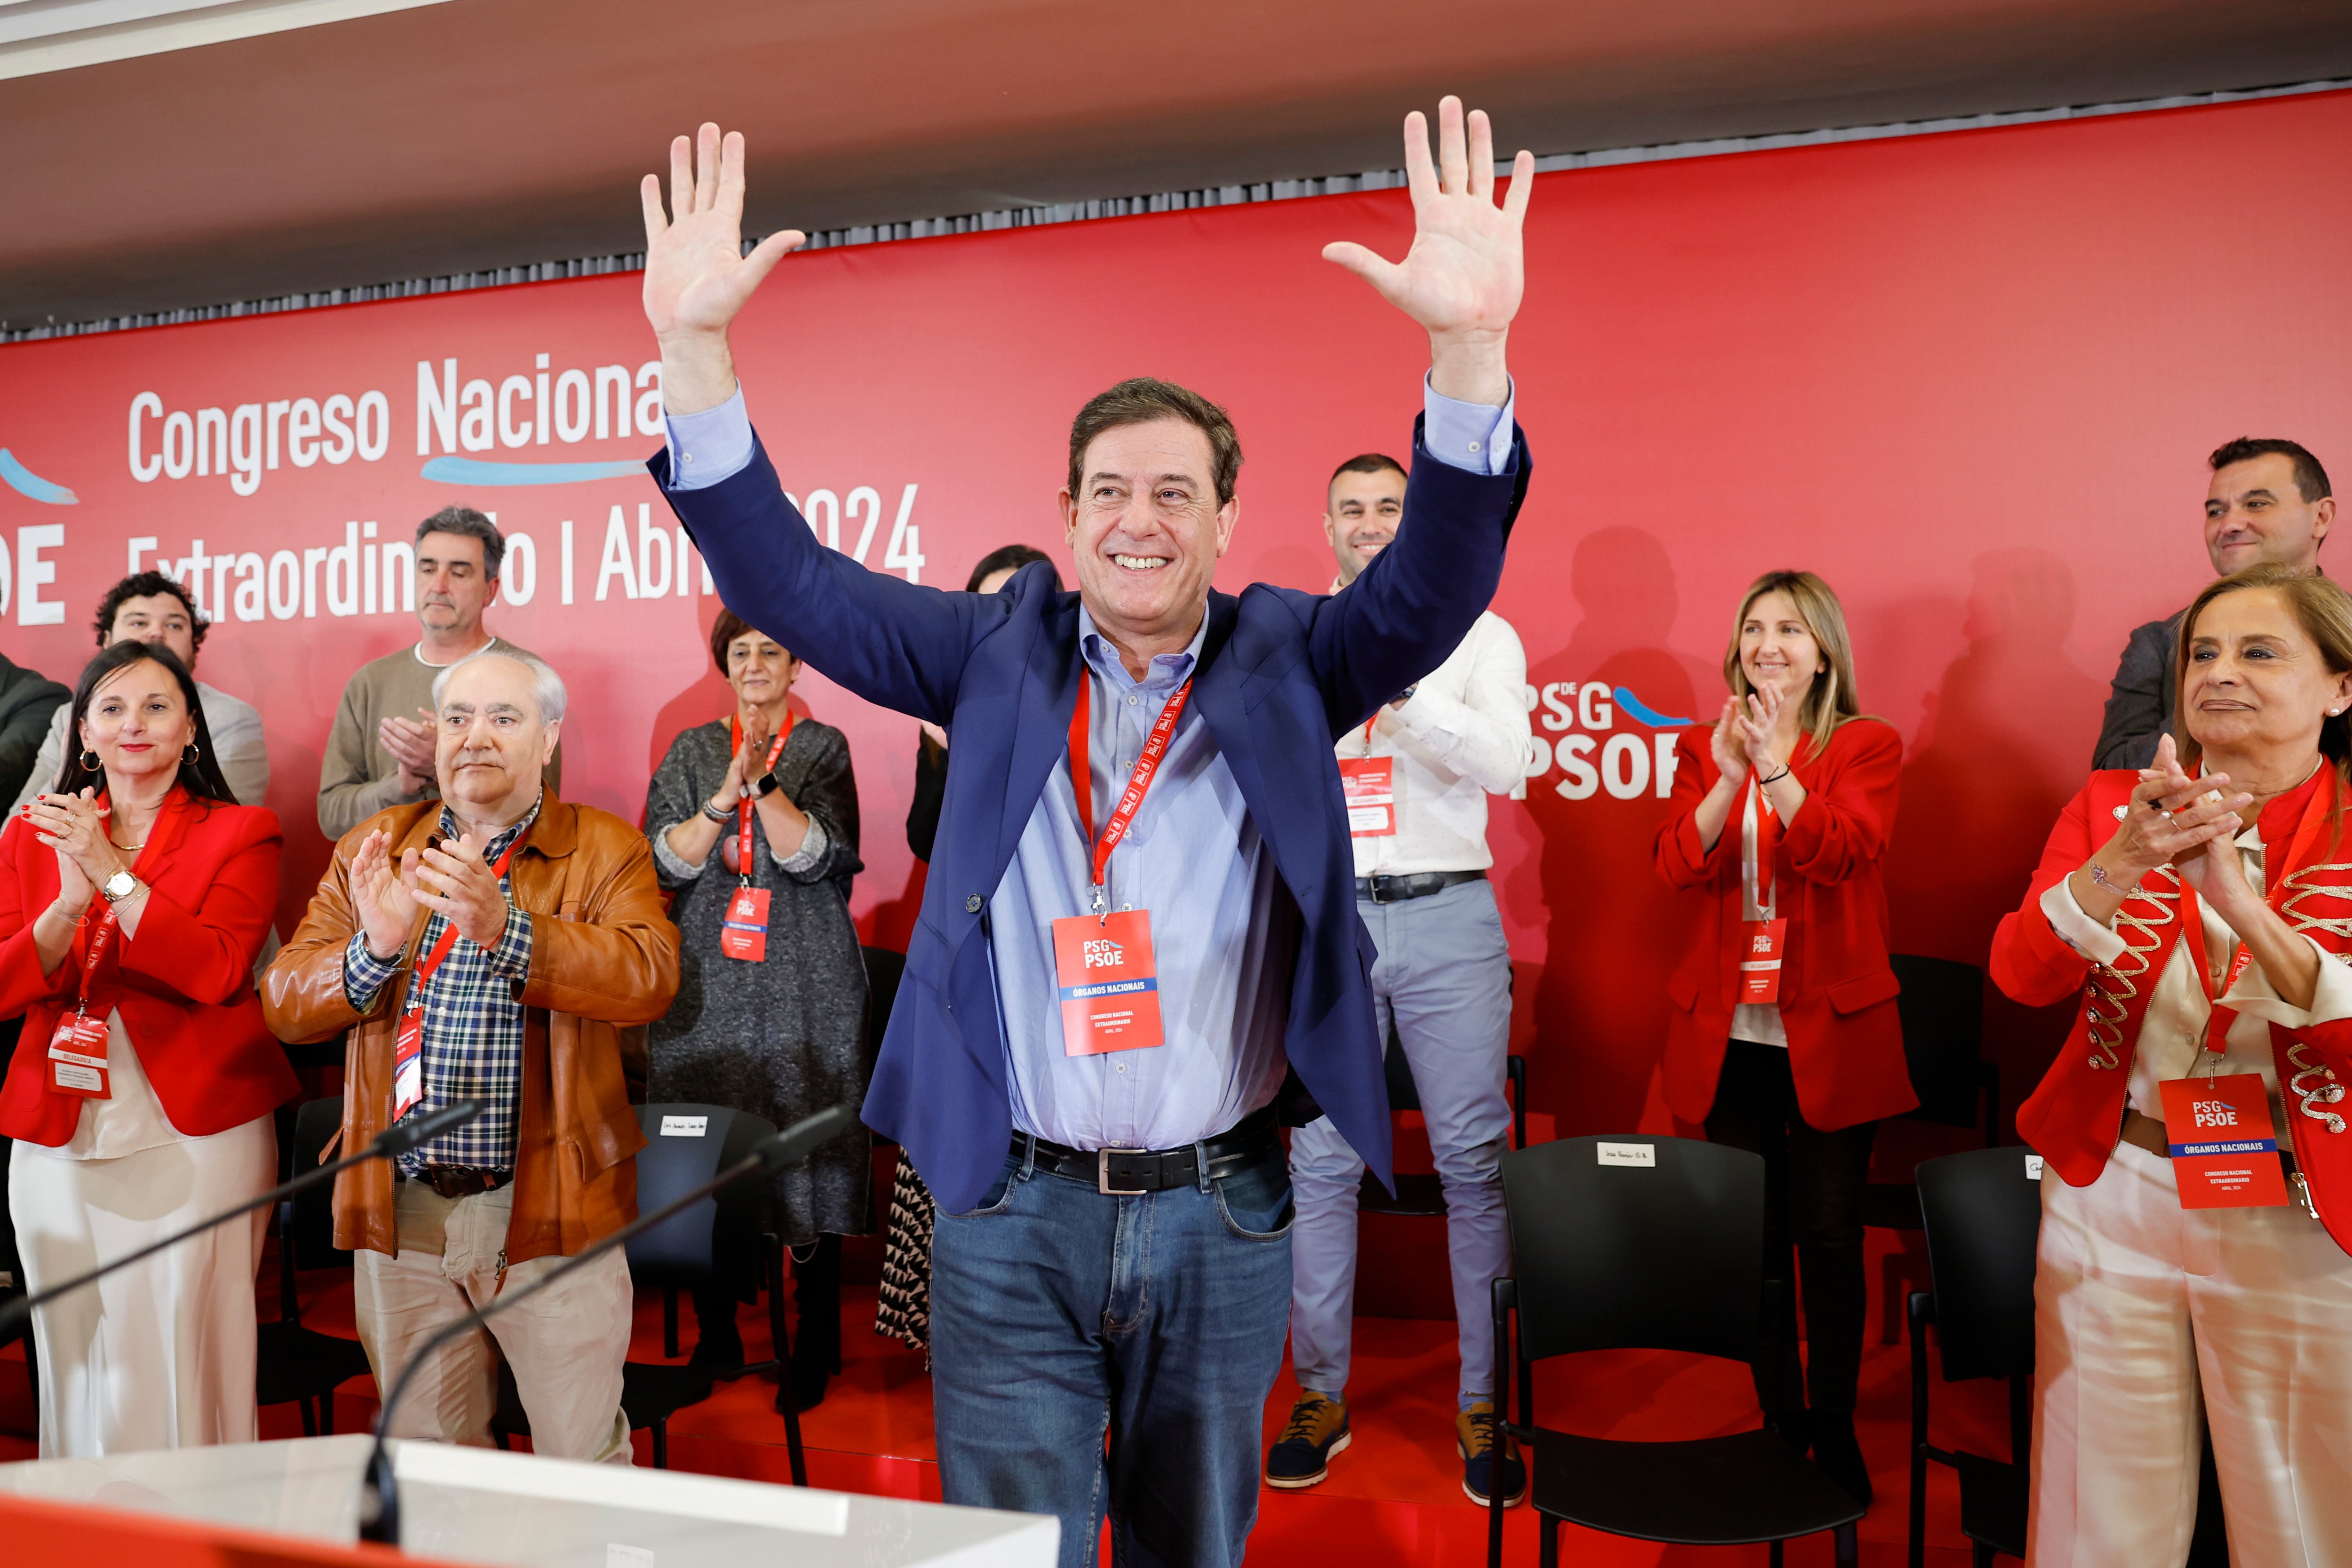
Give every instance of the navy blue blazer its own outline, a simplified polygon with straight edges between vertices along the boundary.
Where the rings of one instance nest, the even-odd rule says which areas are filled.
[[[953,755],[923,902],[863,1113],[868,1125],[902,1144],[946,1212],[974,1208],[998,1175],[1012,1137],[1006,1053],[985,926],[989,902],[1066,745],[1080,679],[1079,595],[1055,589],[1051,574],[1033,563],[993,595],[941,591],[868,570],[819,543],[788,502],[763,448],[741,472],[707,489],[671,489],[666,451],[648,465],[709,565],[723,603],[832,679],[875,703],[950,727]],[[1385,1183],[1391,1169],[1391,1120],[1367,973],[1377,953],[1355,910],[1353,849],[1333,751],[1335,741],[1447,658],[1493,597],[1531,465],[1521,437],[1502,477],[1475,475],[1429,456],[1417,427],[1402,530],[1349,587],[1332,596],[1262,585],[1209,596],[1209,626],[1191,700],[1211,730],[1303,920],[1284,1037],[1288,1061],[1307,1091]]]

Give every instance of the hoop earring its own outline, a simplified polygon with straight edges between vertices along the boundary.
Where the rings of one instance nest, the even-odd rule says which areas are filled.
[[[83,771],[94,773],[101,772],[101,762],[94,751],[85,748],[78,761],[79,764]]]
[[[181,761],[184,765],[194,766],[200,761],[201,755],[200,748],[192,741],[184,747]]]

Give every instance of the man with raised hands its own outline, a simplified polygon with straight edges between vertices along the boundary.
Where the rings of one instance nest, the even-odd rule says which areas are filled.
[[[957,749],[920,916],[864,1115],[904,1145],[938,1199],[931,1305],[938,1443],[947,1501],[1058,1514],[1063,1563],[1090,1563],[1107,1506],[1116,1563],[1238,1564],[1255,1515],[1261,1413],[1280,1365],[1290,1291],[1290,1187],[1275,1123],[1324,1114],[1387,1180],[1389,1117],[1334,742],[1444,660],[1490,601],[1529,473],[1504,349],[1522,290],[1521,229],[1534,164],[1522,152],[1498,203],[1488,121],[1446,99],[1435,159],[1420,113],[1403,132],[1417,234],[1401,264],[1344,241],[1324,250],[1427,331],[1432,350],[1402,535],[1346,589],[1326,596],[1255,584],[1234,597],[1210,587],[1238,522],[1239,437],[1221,407],[1185,387],[1137,377],[1089,399],[1074,421],[1059,500],[1079,589],[1028,570],[993,595],[941,592],[867,570],[814,542],[753,432],[729,349],[730,321],[801,234],[787,231],[742,254],[743,141],[711,125],[672,144],[670,211],[647,176],[645,305],[661,348],[669,442],[650,465],[730,605],[859,696],[948,728]]]

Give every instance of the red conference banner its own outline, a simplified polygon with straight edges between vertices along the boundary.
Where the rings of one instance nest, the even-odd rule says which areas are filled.
[[[1537,472],[1496,606],[1526,640],[1536,740],[1524,803],[1495,803],[1496,880],[1519,967],[1519,1038],[1562,1133],[1664,1124],[1649,1093],[1680,917],[1648,864],[1676,726],[1717,710],[1727,625],[1742,586],[1764,568],[1822,572],[1848,606],[1864,704],[1903,732],[1908,758],[1889,867],[1898,949],[1978,962],[2087,763],[2108,675],[2129,627],[2182,605],[2208,574],[2199,535],[2207,451],[2238,434],[2290,435],[2351,472],[2352,215],[2316,199],[2352,158],[2352,97],[2339,94],[1542,175],[1528,228],[1528,301],[1510,349]],[[89,655],[95,600],[128,566],[166,563],[216,616],[200,673],[261,708],[289,853],[279,924],[289,930],[327,853],[313,817],[318,761],[341,684],[358,663],[413,640],[404,548],[419,518],[454,501],[492,511],[516,542],[493,627],[551,658],[572,686],[566,784],[576,797],[633,818],[672,735],[727,710],[703,641],[716,607],[640,461],[657,443],[657,377],[633,276],[618,276],[15,346],[0,350],[0,623],[9,656],[68,681]],[[1325,476],[1352,454],[1407,449],[1423,352],[1410,326],[1318,254],[1334,237],[1402,251],[1411,225],[1401,191],[837,249],[786,260],[741,324],[737,350],[756,424],[823,538],[874,567],[952,588],[994,546],[1028,542],[1067,562],[1055,506],[1069,416],[1088,395],[1139,372],[1182,381],[1230,407],[1247,451],[1238,541],[1218,580],[1321,587],[1333,572],[1318,525]],[[916,728],[810,676],[806,709],[850,735],[866,820],[856,911],[870,940],[898,944],[919,882],[903,836]]]

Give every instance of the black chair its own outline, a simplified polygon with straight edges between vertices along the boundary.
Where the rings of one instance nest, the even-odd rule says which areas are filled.
[[[742,1367],[743,1373],[785,1370],[790,1352],[784,1309],[782,1238],[763,1228],[767,1206],[765,1183],[754,1177],[695,1205],[628,1242],[626,1251],[633,1284],[665,1290],[665,1354],[677,1355],[677,1294],[715,1279],[734,1292],[764,1282],[774,1356]],[[642,1106],[638,1113],[649,1144],[636,1156],[639,1212],[654,1211],[710,1180],[719,1170],[747,1158],[754,1145],[777,1131],[758,1116],[719,1106],[687,1103]],[[622,1407],[632,1429],[650,1428],[655,1466],[668,1468],[667,1421],[676,1412],[709,1397],[715,1378],[703,1367],[625,1363]],[[530,1426],[510,1372],[502,1366],[491,1433],[502,1447],[512,1436],[529,1436]],[[788,1396],[778,1401],[785,1424],[791,1478],[794,1485],[807,1485],[805,1457],[798,1415]]]
[[[1925,1161],[1916,1173],[1934,1289],[1910,1294],[1912,1404],[1908,1561],[1911,1568],[1924,1564],[1927,1464],[1931,1459],[1958,1470],[1962,1531],[1971,1540],[1976,1568],[1986,1568],[1997,1552],[2022,1558],[2025,1545],[2034,1345],[2034,1284],[2041,1203],[2039,1158],[2012,1145]],[[2007,1462],[1934,1447],[1928,1437],[1929,1388],[1927,1326],[1935,1325],[1944,1382],[2000,1376],[2009,1382],[2011,1458]]]
[[[1832,1531],[1838,1568],[1854,1568],[1862,1507],[1775,1434],[1762,1428],[1725,1436],[1671,1442],[1622,1441],[1570,1435],[1534,1423],[1534,1363],[1566,1352],[1621,1348],[1677,1351],[1752,1363],[1759,1341],[1764,1213],[1764,1162],[1748,1152],[1676,1137],[1571,1138],[1506,1155],[1501,1169],[1517,1275],[1494,1284],[1496,1370],[1514,1369],[1523,1422],[1507,1422],[1512,1377],[1497,1375],[1497,1417],[1528,1450],[1529,1498],[1538,1515],[1543,1568],[1557,1568],[1560,1521],[1637,1540],[1687,1545],[1769,1544],[1773,1568],[1782,1563],[1785,1539]],[[1504,1488],[1494,1486],[1489,1531],[1489,1568],[1501,1564]]]
[[[1358,1200],[1360,1212],[1420,1217],[1443,1217],[1446,1213],[1441,1177],[1433,1173],[1393,1173],[1398,1188],[1393,1197],[1368,1169],[1361,1181]],[[1391,1112],[1421,1111],[1421,1099],[1403,1051],[1392,1026],[1383,1064]],[[1526,1148],[1527,1068],[1524,1056],[1508,1054],[1506,1064],[1512,1110],[1511,1148]]]
[[[1889,959],[1901,988],[1897,1000],[1909,1079],[1921,1103],[1901,1118],[1958,1128],[1982,1126],[1985,1147],[1997,1145],[2002,1108],[1999,1066],[1982,1059],[1983,973],[1977,966],[1947,960],[1896,953]],[[1919,1192],[1914,1183],[1869,1183],[1864,1195],[1864,1225],[1910,1232],[1921,1229]],[[1898,1249],[1882,1258],[1882,1343],[1895,1344],[1901,1337],[1906,1282],[1917,1277],[1917,1254]]]
[[[320,1332],[302,1325],[297,1279],[298,1262],[311,1268],[328,1267],[350,1255],[333,1250],[331,1234],[331,1184],[322,1184],[279,1203],[272,1218],[278,1251],[279,1321],[257,1325],[257,1403],[262,1406],[299,1401],[305,1436],[334,1432],[333,1394],[344,1382],[371,1371],[364,1350],[357,1341]],[[341,1123],[341,1100],[337,1098],[308,1101],[294,1113],[285,1175],[314,1167]]]

